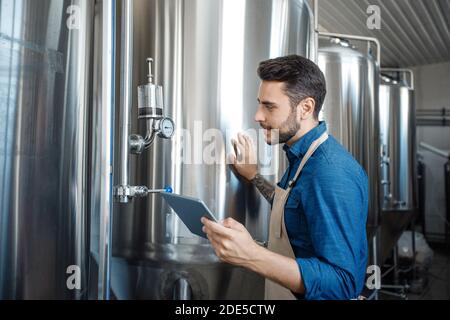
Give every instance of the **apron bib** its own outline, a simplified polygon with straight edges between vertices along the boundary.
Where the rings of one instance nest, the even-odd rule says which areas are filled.
[[[321,137],[314,141],[303,158],[297,171],[293,179],[290,181],[286,190],[276,186],[270,220],[268,248],[271,251],[290,258],[295,259],[295,255],[289,240],[284,219],[284,209],[290,193],[293,187],[306,163],[319,146],[328,139],[328,134],[324,133]],[[290,290],[270,280],[266,279],[265,286],[265,300],[292,300],[296,299]]]

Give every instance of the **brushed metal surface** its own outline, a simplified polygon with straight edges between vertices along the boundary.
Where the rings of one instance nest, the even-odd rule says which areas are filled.
[[[76,299],[86,297],[89,244],[87,195],[90,187],[87,179],[88,149],[88,126],[91,77],[91,49],[94,7],[94,1],[26,0],[0,1],[0,299]],[[80,267],[80,290],[69,290],[66,283],[68,267],[73,265]],[[68,10],[74,5],[78,8],[76,20],[69,20],[74,11]]]

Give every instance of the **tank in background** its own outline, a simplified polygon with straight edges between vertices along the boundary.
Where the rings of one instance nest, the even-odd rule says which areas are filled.
[[[381,256],[382,262],[386,259],[404,230],[411,221],[417,209],[417,174],[415,108],[414,101],[414,90],[412,86],[406,83],[405,79],[396,77],[389,73],[391,77],[382,75],[379,96],[380,94],[380,137],[382,157],[382,167],[381,183],[382,187],[381,204],[382,208],[381,239]]]
[[[379,129],[378,97],[379,93],[379,67],[376,60],[363,45],[364,50],[357,49],[352,43],[345,39],[333,38],[320,38],[318,63],[325,76],[327,83],[327,95],[324,102],[322,116],[327,123],[329,132],[349,151],[365,170],[368,175],[369,183],[369,209],[367,225],[368,238],[370,241],[376,233],[379,222],[379,172],[380,162]]]

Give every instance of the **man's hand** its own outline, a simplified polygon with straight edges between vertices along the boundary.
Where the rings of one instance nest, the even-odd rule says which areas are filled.
[[[233,149],[234,147],[235,154],[231,154],[229,159],[236,173],[250,181],[256,176],[258,168],[257,167],[257,159],[255,150],[251,138],[246,135],[239,133],[236,140],[232,138]]]
[[[201,218],[204,225],[203,230],[206,234],[220,260],[224,262],[239,266],[248,267],[257,259],[259,251],[261,248],[253,239],[245,227],[234,219],[230,218],[225,219],[221,224],[217,223],[205,218]]]
[[[202,218],[203,230],[207,235],[217,255],[221,261],[249,269],[287,288],[296,293],[304,293],[305,289],[296,260],[272,252],[258,245],[252,238],[244,226],[233,219],[229,218],[220,223],[213,222],[206,218]]]

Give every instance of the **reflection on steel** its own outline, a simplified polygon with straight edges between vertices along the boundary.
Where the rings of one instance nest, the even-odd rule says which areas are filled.
[[[187,280],[183,278],[180,278],[175,282],[173,294],[173,300],[188,300],[192,299],[192,290]]]
[[[95,163],[98,167],[94,169],[100,188],[100,193],[95,195],[100,197],[99,206],[99,252],[98,266],[99,270],[98,277],[98,298],[108,300],[110,296],[111,252],[112,206],[112,171],[113,163],[112,152],[114,123],[113,122],[115,109],[116,93],[115,87],[116,79],[116,49],[115,45],[116,31],[116,0],[110,0],[108,1],[102,1],[102,45],[101,49],[102,59],[102,65],[101,75],[102,87],[99,93],[101,97],[101,103],[98,107],[96,128],[98,128],[98,136],[96,152],[99,153]]]
[[[313,23],[310,9],[304,0],[252,0],[232,1],[210,0],[174,1],[158,0],[134,0],[134,35],[133,60],[141,62],[151,56],[156,62],[153,70],[154,82],[163,85],[166,113],[174,119],[177,133],[173,140],[156,140],[152,148],[138,157],[130,157],[131,181],[136,185],[158,188],[164,185],[172,185],[176,193],[192,196],[202,199],[220,220],[230,216],[244,223],[256,240],[266,241],[270,206],[256,189],[235,177],[226,163],[226,154],[231,151],[230,139],[240,130],[259,127],[254,121],[259,81],[256,71],[261,60],[293,53],[311,57],[314,50]],[[262,291],[247,294],[245,290],[239,290],[240,278],[221,279],[221,273],[224,267],[218,260],[207,241],[191,234],[183,224],[163,201],[159,194],[127,204],[115,204],[113,249],[114,255],[146,261],[152,264],[153,271],[148,271],[149,282],[145,297],[156,298],[160,291],[149,288],[169,288],[165,298],[172,299],[173,286],[157,274],[175,271],[186,272],[194,298],[216,298],[262,297]],[[261,142],[260,159],[263,164],[272,161],[274,170],[266,177],[276,183],[284,169],[284,157],[279,148],[271,148]],[[133,108],[131,118],[132,132],[145,133],[144,123],[138,121],[139,108]],[[138,67],[133,72],[133,88],[147,81],[146,68]],[[216,163],[206,163],[203,154],[204,150],[212,152],[216,157]],[[212,128],[223,137],[203,135],[205,130]],[[231,275],[238,274],[237,268],[226,266]],[[262,279],[258,277],[243,277],[256,280],[261,284]],[[133,97],[133,107],[138,105],[137,97]],[[191,281],[189,275],[195,273],[196,281]],[[216,150],[204,149],[210,145]],[[208,266],[202,270],[198,265]]]
[[[120,158],[117,164],[118,168],[118,181],[114,184],[125,187],[129,185],[129,164],[130,148],[129,144],[130,128],[130,116],[132,107],[134,90],[132,82],[133,76],[133,7],[132,0],[122,0],[121,41],[121,56],[122,62],[121,64],[120,101],[118,105],[119,113],[117,130],[119,137],[118,145]],[[118,199],[121,203],[127,203],[129,199],[127,196],[119,196]]]
[[[94,1],[24,0],[0,1],[0,229],[0,299],[81,299],[87,297],[89,244],[88,221],[88,196],[91,186],[88,177],[88,157],[89,153],[88,126],[91,112],[90,103],[90,90],[92,74],[91,48],[93,29]],[[77,1],[77,28],[67,28],[68,8]],[[80,288],[68,286],[67,279],[74,274],[80,278]]]
[[[343,144],[363,167],[368,175],[369,181],[369,199],[368,236],[372,238],[379,223],[379,168],[380,164],[379,139],[378,91],[379,83],[379,68],[376,60],[365,50],[357,51],[346,39],[336,38],[320,39],[319,58],[319,65],[325,76],[327,83],[327,96],[324,103],[322,117],[327,121],[330,133]],[[363,41],[372,41],[364,38]]]

